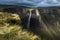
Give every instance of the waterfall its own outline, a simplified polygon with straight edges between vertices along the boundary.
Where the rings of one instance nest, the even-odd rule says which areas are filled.
[[[30,12],[33,10],[29,10],[29,14],[27,26],[28,30],[30,27],[30,22],[32,13]]]
[[[33,10],[29,9],[29,14],[27,26],[28,30],[30,27],[30,19],[31,21],[32,12],[31,11]],[[41,25],[42,23],[41,17],[38,10],[38,9],[34,9],[36,10],[36,15],[38,18]]]
[[[36,9],[36,14],[39,19],[40,25],[42,23],[41,16],[39,13],[38,9]]]
[[[41,15],[39,13],[38,9],[36,9],[36,14],[39,20],[40,25],[42,28],[45,27],[46,27],[46,26],[43,21],[42,22]],[[47,28],[45,28],[45,29],[46,29]]]
[[[41,18],[41,14],[40,16],[38,9],[35,9],[36,13],[36,18],[37,16],[40,24],[40,26],[44,25],[44,23]],[[28,30],[30,28],[30,24],[32,13],[32,11],[33,10],[29,9],[29,14],[27,26]]]

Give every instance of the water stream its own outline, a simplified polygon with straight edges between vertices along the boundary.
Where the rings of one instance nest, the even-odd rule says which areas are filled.
[[[44,24],[42,20],[41,19],[41,15],[39,13],[38,9],[35,9],[36,13],[36,16],[38,19],[41,27],[42,24]],[[30,23],[32,14],[32,10],[29,10],[29,14],[27,26],[28,30],[30,27]]]
[[[29,10],[29,14],[27,26],[28,30],[30,27],[30,22],[32,13],[31,10]]]
[[[29,14],[27,26],[28,30],[30,27],[30,23],[32,14],[32,10],[29,10]],[[39,13],[38,9],[34,9],[36,10],[36,18],[37,16],[40,23],[41,25],[41,17]]]

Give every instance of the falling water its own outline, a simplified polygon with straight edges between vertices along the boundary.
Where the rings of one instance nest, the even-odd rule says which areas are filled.
[[[39,16],[40,16],[39,13],[38,9],[36,9],[36,15]]]
[[[38,16],[40,25],[42,29],[43,30],[49,33],[48,29],[45,23],[42,21],[41,16],[39,13],[38,9],[36,9],[36,15]]]
[[[39,19],[39,22],[42,23],[41,16],[39,13],[38,9],[36,9],[36,14]]]
[[[30,8],[29,13],[28,22],[27,27],[29,30],[30,26],[30,22],[32,13],[31,12],[32,10]],[[36,9],[36,15],[39,19],[40,25],[42,22],[41,21],[41,17],[39,13],[38,9]]]
[[[39,22],[41,25],[39,26],[44,25],[43,21],[41,19],[41,15],[39,13],[38,9],[34,9],[36,10],[36,16],[38,17],[39,21]],[[27,26],[28,30],[30,27],[30,22],[32,14],[31,12],[32,10],[30,8],[29,13],[29,14]]]
[[[41,16],[39,13],[38,9],[36,9],[36,14],[39,20],[40,26],[45,26],[44,22],[42,21]]]
[[[29,10],[29,14],[28,21],[27,27],[29,30],[30,26],[30,21],[32,13],[30,12],[33,10]]]

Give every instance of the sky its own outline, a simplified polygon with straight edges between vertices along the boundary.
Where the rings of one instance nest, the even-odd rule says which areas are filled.
[[[7,5],[15,5],[20,6],[33,7],[45,7],[56,6],[60,6],[60,0],[0,0],[0,4]]]

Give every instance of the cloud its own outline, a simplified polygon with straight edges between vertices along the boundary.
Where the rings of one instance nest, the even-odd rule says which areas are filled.
[[[29,8],[29,6],[32,7],[41,7],[54,6],[60,6],[60,1],[58,0],[0,0],[0,4],[3,4],[8,5],[6,4],[11,5],[24,6],[28,6]],[[29,5],[27,5],[27,4],[28,4]]]

